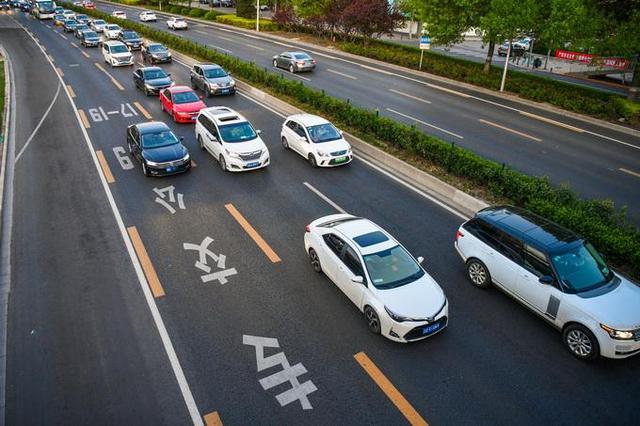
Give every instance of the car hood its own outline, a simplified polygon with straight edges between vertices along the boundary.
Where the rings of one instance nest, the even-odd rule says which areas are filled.
[[[172,81],[171,81],[170,77],[165,77],[163,78],[145,80],[145,84],[148,84],[155,87],[161,86],[165,86],[170,85]]]
[[[166,162],[179,160],[189,153],[188,151],[182,144],[179,143],[168,146],[155,148],[145,148],[143,151],[143,156],[146,160],[156,162]]]
[[[96,42],[100,41],[100,37],[85,37],[85,41]]]
[[[377,291],[378,296],[387,308],[399,315],[416,319],[423,319],[432,317],[436,315],[444,305],[446,299],[444,293],[438,284],[426,273],[419,279],[409,284],[396,288]]]
[[[178,112],[197,112],[204,108],[208,107],[207,106],[203,101],[199,100],[196,102],[187,103],[181,104],[174,104],[174,110]]]
[[[621,282],[612,290],[604,294],[592,297],[581,297],[581,295],[572,295],[575,299],[575,303],[579,305],[581,309],[595,320],[610,327],[621,330],[636,329],[640,328],[640,287],[621,276],[617,275]]]
[[[149,54],[154,57],[163,58],[168,57],[170,53],[167,51],[163,51],[165,52],[154,52]]]
[[[225,143],[225,147],[228,151],[238,153],[244,153],[251,152],[259,150],[267,150],[267,147],[259,136],[257,138],[249,141],[237,143]]]
[[[111,56],[115,58],[128,58],[132,56],[133,55],[129,52],[124,52],[120,53],[112,53]]]
[[[124,40],[122,41],[126,44],[127,43],[139,44],[142,43],[142,39],[138,38],[133,38]]]
[[[209,83],[225,86],[229,85],[232,79],[228,76],[224,76],[226,77],[210,78],[206,78],[206,81]]]
[[[347,150],[351,148],[350,144],[343,139],[333,141],[318,143],[314,143],[314,147],[319,150],[329,153]]]

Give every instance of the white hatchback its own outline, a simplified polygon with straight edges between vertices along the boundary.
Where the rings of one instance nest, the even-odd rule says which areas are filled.
[[[388,233],[369,220],[346,214],[337,214],[319,218],[308,225],[304,237],[305,250],[309,257],[314,271],[319,273],[323,272],[364,314],[368,328],[374,333],[383,335],[391,340],[403,343],[424,339],[443,330],[448,324],[448,303],[443,291],[436,282],[420,265],[423,259],[416,259]]]
[[[313,167],[331,167],[348,164],[352,161],[353,156],[350,144],[343,138],[343,132],[337,129],[328,121],[318,116],[310,114],[298,114],[287,117],[283,124],[281,132],[281,143],[285,149],[292,149],[309,161]]]
[[[173,17],[167,20],[167,24],[168,28],[174,30],[183,29],[187,29],[188,25],[186,21],[182,18],[177,17]]]
[[[196,121],[195,131],[196,139],[200,147],[210,153],[219,163],[222,170],[236,172],[258,169],[268,166],[270,162],[269,151],[260,136],[260,130],[255,130],[249,121],[237,112],[226,107],[219,106],[202,109]]]
[[[139,14],[139,20],[143,22],[153,22],[157,21],[157,17],[155,13],[152,11],[144,11]]]

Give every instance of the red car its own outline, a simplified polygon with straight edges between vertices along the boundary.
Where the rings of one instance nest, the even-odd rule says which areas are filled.
[[[86,1],[84,2],[83,3],[83,7],[87,9],[95,10],[96,9],[96,5],[92,2],[90,1]]]
[[[163,90],[159,95],[162,109],[170,114],[175,122],[186,123],[191,123],[195,122],[200,110],[208,106],[202,101],[202,97],[197,95],[195,91],[189,87],[185,86],[174,86]]]

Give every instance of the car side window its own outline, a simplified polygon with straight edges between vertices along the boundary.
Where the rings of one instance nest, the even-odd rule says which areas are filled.
[[[304,127],[297,123],[295,123],[296,125],[294,130],[299,136],[305,138],[306,140],[306,134],[304,128]]]
[[[171,98],[171,92],[167,89],[163,91],[163,96],[165,96],[170,102]]]
[[[323,236],[325,242],[328,246],[334,253],[336,256],[340,257],[343,248],[345,244],[340,238],[333,234],[327,234]]]
[[[480,220],[474,225],[475,235],[484,242],[493,248],[497,250],[499,245],[496,235],[497,229],[491,225],[483,221]]]
[[[138,131],[136,127],[131,127],[130,132],[130,134],[131,138],[136,145],[139,145],[139,138]]]
[[[198,66],[194,66],[194,70],[193,68],[194,73],[199,75],[200,73],[200,68]]]
[[[142,78],[143,76],[142,77],[142,72],[141,70],[137,70],[136,69],[135,74],[138,78]]]
[[[294,131],[297,125],[297,123],[291,120],[290,120],[286,122],[286,126],[290,129]]]
[[[525,245],[524,250],[524,265],[526,269],[527,269],[539,277],[546,276],[554,276],[550,265],[546,258],[545,254],[533,247]]]
[[[365,277],[363,268],[361,263],[356,253],[353,248],[347,245],[344,251],[342,259],[345,264],[351,271],[355,276],[360,276],[364,278]]]
[[[522,241],[515,237],[501,230],[496,230],[499,242],[497,250],[501,252],[503,255],[517,263],[522,264],[523,250],[523,245]]]

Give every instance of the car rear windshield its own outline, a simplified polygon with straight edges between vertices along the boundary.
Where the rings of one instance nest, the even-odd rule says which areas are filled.
[[[155,53],[166,52],[167,50],[167,48],[162,45],[157,44],[155,45],[150,45],[148,49],[150,52]]]
[[[312,142],[316,143],[320,143],[332,141],[341,139],[342,137],[337,129],[333,125],[329,123],[308,127],[307,129]]]
[[[381,251],[377,253],[363,256],[365,265],[374,286],[379,289],[387,289],[399,287],[410,283],[418,279],[424,275],[424,272],[417,263],[401,246],[397,246]]]
[[[204,74],[206,78],[219,78],[224,77],[227,75],[225,71],[221,68],[214,68],[210,69],[206,69],[204,70]]]
[[[175,22],[182,22],[185,20],[182,18],[175,18]]]
[[[150,70],[144,71],[144,77],[146,80],[150,80],[164,78],[168,77],[164,70],[160,69],[153,69],[155,70]]]
[[[123,38],[128,39],[138,39],[139,37],[139,36],[136,32],[132,31],[125,31],[127,32],[123,32]]]
[[[159,132],[143,134],[141,139],[143,148],[156,148],[168,146],[173,145],[179,143],[179,142],[175,135],[169,130],[165,130]]]
[[[293,55],[295,59],[302,60],[307,60],[312,58],[308,55],[303,53],[301,54],[297,54]]]
[[[246,122],[241,123],[229,124],[228,125],[220,126],[220,135],[223,141],[229,143],[237,143],[255,139],[257,135],[250,123]]]
[[[194,92],[190,91],[188,92],[182,92],[174,93],[173,96],[173,102],[176,104],[182,104],[195,102],[200,101],[198,97]]]
[[[600,255],[590,243],[586,243],[568,251],[551,256],[551,261],[558,276],[563,285],[571,292],[576,293],[592,290],[607,284],[614,278],[614,274],[608,267]]]
[[[110,47],[111,53],[124,53],[129,51],[127,47],[123,45],[114,45]]]

